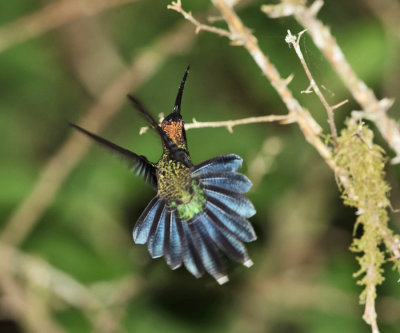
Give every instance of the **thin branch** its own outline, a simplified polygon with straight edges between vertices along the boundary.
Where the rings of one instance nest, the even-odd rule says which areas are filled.
[[[298,56],[303,67],[310,82],[310,85],[318,97],[325,108],[327,112],[328,116],[328,121],[331,131],[332,137],[336,151],[338,149],[337,132],[334,120],[333,108],[329,105],[321,91],[315,81],[305,61],[299,44],[301,36],[306,30],[299,33],[297,38],[291,34],[290,30],[288,30],[288,34],[285,39],[287,43],[293,45],[295,51]]]
[[[251,124],[256,123],[273,122],[278,121],[282,123],[287,124],[295,122],[297,120],[289,115],[265,115],[267,116],[251,117],[234,120],[221,121],[211,122],[199,122],[193,119],[193,123],[185,124],[185,129],[188,130],[195,128],[195,129],[200,128],[212,128],[225,127],[231,133],[233,133],[233,127],[239,125]],[[139,134],[143,134],[149,129],[148,125],[140,128]]]
[[[185,12],[182,8],[181,0],[177,0],[176,2],[172,2],[171,4],[167,6],[167,9],[170,9],[175,11],[182,15],[185,19],[191,22],[196,28],[195,32],[197,34],[202,30],[217,34],[218,35],[230,38],[232,37],[232,35],[229,31],[215,27],[210,25],[204,24],[201,23],[192,16],[191,12]]]
[[[369,281],[366,287],[365,306],[365,310],[363,316],[363,320],[370,325],[373,333],[379,333],[377,322],[377,315],[375,307],[376,289],[376,283],[373,282],[374,277],[377,275],[375,266],[371,265],[366,273],[366,276]]]
[[[400,131],[397,122],[389,117],[386,111],[393,105],[393,100],[386,98],[378,100],[374,93],[356,74],[346,59],[341,49],[332,35],[329,28],[322,23],[316,16],[323,4],[323,0],[317,0],[309,7],[297,3],[283,2],[278,5],[265,5],[260,8],[271,18],[294,15],[295,19],[309,32],[316,46],[320,49],[356,100],[361,106],[364,111],[361,116],[374,122],[382,135],[396,154],[392,161],[393,164],[400,163]]]
[[[266,115],[268,116],[251,117],[235,120],[222,121],[214,122],[198,122],[193,118],[193,123],[185,125],[185,129],[200,128],[210,127],[213,128],[222,127],[226,127],[229,132],[233,133],[233,127],[239,125],[268,122],[274,122],[276,121],[283,122],[286,124],[291,123],[296,121],[295,118],[288,115]]]
[[[185,24],[166,33],[152,45],[144,50],[135,58],[130,67],[117,78],[88,110],[79,122],[83,127],[87,127],[96,132],[100,132],[126,101],[126,91],[134,91],[159,69],[169,56],[185,50],[190,47],[194,37],[188,30],[190,26]],[[31,191],[26,198],[15,210],[5,224],[0,240],[6,243],[15,245],[21,243],[38,221],[57,193],[65,179],[89,149],[91,142],[82,138],[79,133],[71,132],[70,136],[64,142],[61,147],[49,160],[43,168],[39,178]]]
[[[0,53],[17,44],[38,36],[46,32],[56,28],[81,17],[92,16],[100,12],[118,6],[135,1],[137,0],[98,0],[92,1],[70,0],[62,0],[47,5],[38,11],[16,20],[4,26],[0,27]]]
[[[339,108],[345,104],[348,103],[348,99],[347,99],[343,101],[338,103],[339,104],[333,105],[335,106],[331,106],[332,110],[338,109]]]

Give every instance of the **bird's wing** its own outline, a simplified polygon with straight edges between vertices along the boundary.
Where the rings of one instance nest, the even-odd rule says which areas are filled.
[[[157,185],[156,168],[152,163],[148,161],[146,157],[141,155],[138,155],[111,142],[88,131],[74,124],[69,124],[74,128],[92,139],[103,147],[107,149],[112,153],[128,164],[131,170],[141,177],[154,188],[157,189]]]

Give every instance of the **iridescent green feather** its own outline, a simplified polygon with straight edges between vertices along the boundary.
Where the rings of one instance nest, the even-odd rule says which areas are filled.
[[[167,201],[167,206],[177,211],[178,217],[185,220],[190,219],[197,214],[203,209],[205,200],[204,192],[199,185],[197,181],[192,180],[190,169],[179,162],[170,159],[167,152],[162,155],[162,156],[157,165],[158,191],[159,197]]]

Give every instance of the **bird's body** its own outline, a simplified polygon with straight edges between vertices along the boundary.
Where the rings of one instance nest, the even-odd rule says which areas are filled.
[[[150,253],[153,258],[164,256],[168,265],[173,269],[180,267],[183,263],[190,272],[197,277],[201,277],[206,270],[221,284],[229,281],[225,272],[225,262],[221,252],[249,267],[252,263],[243,244],[256,239],[255,233],[247,218],[255,214],[255,209],[249,200],[241,194],[247,192],[252,185],[248,178],[235,171],[241,167],[242,159],[234,154],[219,156],[196,165],[193,164],[189,155],[183,119],[180,113],[181,98],[188,71],[187,69],[181,83],[172,113],[163,120],[160,126],[135,97],[128,96],[132,103],[145,117],[161,138],[163,146],[162,156],[157,163],[151,163],[145,158],[112,143],[75,125],[73,126],[130,163],[132,171],[140,175],[157,190],[157,194],[151,201],[136,223],[133,234],[134,241],[138,244],[147,244]]]
[[[156,165],[156,170],[158,189],[158,194],[172,205],[177,205],[180,203],[188,203],[191,199],[193,195],[193,187],[190,174],[190,168],[182,163],[171,158],[169,149],[164,144],[163,149],[163,153]],[[162,129],[172,141],[176,144],[178,148],[182,149],[187,156],[185,157],[189,163],[189,166],[192,165],[189,155],[186,140],[184,137],[183,132],[184,128],[183,121],[166,121],[164,120],[161,125]]]

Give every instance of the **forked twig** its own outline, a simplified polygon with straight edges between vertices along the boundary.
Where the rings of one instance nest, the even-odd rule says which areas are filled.
[[[228,31],[224,29],[222,29],[209,25],[200,23],[199,21],[192,16],[191,12],[185,12],[182,8],[181,0],[173,1],[167,8],[175,11],[181,14],[184,18],[192,23],[196,28],[195,32],[196,32],[197,35],[202,30],[217,34],[217,35],[224,36],[230,38],[231,38],[232,34]]]
[[[393,104],[393,99],[385,98],[378,100],[375,94],[357,75],[348,62],[340,47],[331,33],[331,30],[318,19],[317,15],[323,4],[323,0],[317,0],[312,3],[310,7],[299,3],[282,1],[282,3],[277,5],[263,5],[260,9],[270,17],[274,18],[293,15],[300,25],[307,29],[315,44],[325,56],[355,99],[361,106],[364,111],[357,113],[353,113],[352,116],[363,117],[374,122],[384,138],[397,155],[391,160],[392,164],[400,163],[400,131],[398,123],[393,119],[388,116],[387,111]]]
[[[336,151],[338,149],[337,132],[334,120],[333,108],[329,105],[321,91],[315,81],[306,63],[299,45],[300,39],[302,35],[307,31],[305,30],[299,33],[297,37],[291,34],[289,29],[285,40],[288,44],[293,45],[295,51],[301,63],[310,82],[311,87],[318,97],[325,108],[327,112],[328,116],[328,121],[331,131],[332,137]],[[343,105],[344,103],[342,102],[338,105]],[[336,104],[336,109],[338,106]]]

